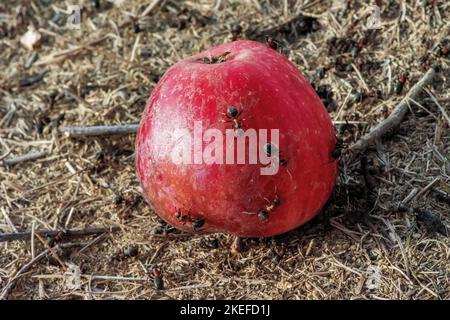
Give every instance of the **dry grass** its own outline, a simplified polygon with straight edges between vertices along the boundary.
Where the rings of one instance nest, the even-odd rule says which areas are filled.
[[[0,167],[0,233],[35,229],[78,228],[93,225],[120,225],[122,232],[70,241],[80,241],[78,246],[60,249],[35,264],[18,278],[9,299],[131,299],[228,298],[242,299],[332,299],[336,298],[409,299],[450,299],[450,242],[448,238],[425,227],[411,212],[398,210],[398,206],[415,188],[417,193],[407,204],[409,208],[427,209],[439,214],[446,225],[450,223],[450,129],[444,114],[450,104],[448,59],[435,48],[448,42],[450,2],[446,1],[382,1],[382,30],[364,31],[368,6],[353,3],[347,11],[339,4],[347,1],[316,1],[160,1],[148,16],[137,18],[152,1],[125,1],[117,7],[100,0],[102,8],[98,10],[85,0],[81,30],[65,30],[65,14],[57,21],[57,12],[66,9],[66,2],[35,1],[23,8],[18,0],[0,4],[0,157],[9,158],[35,151],[47,151],[47,157],[8,168]],[[159,76],[180,58],[231,39],[239,24],[243,30],[239,37],[254,36],[250,30],[261,30],[281,24],[301,12],[317,18],[322,27],[307,35],[301,35],[284,43],[284,52],[315,85],[330,85],[336,107],[328,105],[334,121],[356,121],[342,134],[345,144],[351,143],[388,115],[405,93],[431,65],[440,64],[443,68],[439,79],[417,103],[411,102],[411,113],[401,127],[365,154],[371,167],[382,168],[376,162],[384,162],[384,169],[363,179],[359,161],[342,161],[342,172],[334,197],[321,215],[309,224],[275,239],[244,239],[245,250],[240,256],[231,256],[228,247],[232,239],[226,235],[192,236],[168,229],[141,199],[133,161],[134,136],[72,140],[59,133],[56,119],[64,113],[63,125],[87,125],[137,122],[147,99]],[[0,243],[0,288],[4,287],[20,268],[47,248],[36,237],[34,241]],[[46,39],[37,50],[37,61],[28,69],[24,67],[31,54],[18,40],[31,22],[38,26]],[[69,263],[79,266],[83,276],[80,289],[71,289],[62,276]],[[155,265],[162,270],[166,290],[155,290],[151,270]],[[21,88],[17,81],[47,70],[43,80]],[[381,275],[379,286],[370,288],[370,266],[379,268]],[[401,94],[394,93],[399,74],[410,73]],[[367,41],[353,59],[355,44],[363,37]],[[333,65],[321,80],[317,72],[329,63]],[[136,33],[128,17],[136,17],[134,24],[144,31]],[[116,205],[114,200],[120,191],[125,201]],[[219,241],[219,249],[208,247],[215,238]],[[130,254],[130,246],[136,246],[139,255]],[[47,118],[55,121],[45,125]]]

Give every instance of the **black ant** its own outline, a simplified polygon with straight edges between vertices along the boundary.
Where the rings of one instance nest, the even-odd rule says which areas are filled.
[[[277,40],[270,36],[266,36],[266,42],[268,46],[275,50],[280,51],[282,48],[283,47],[280,41]]]
[[[408,77],[408,73],[407,72],[403,72],[398,78],[398,81],[395,86],[395,92],[396,94],[400,94],[403,90],[403,88],[406,82]]]
[[[164,288],[164,283],[162,273],[160,269],[155,267],[155,268],[152,269],[151,272],[154,278],[153,279],[154,284],[156,289],[159,290],[163,290]]]
[[[205,223],[205,220],[201,218],[193,218],[190,212],[189,212],[185,215],[182,214],[181,209],[177,209],[175,213],[175,217],[184,225],[187,223],[191,223],[192,227],[193,227],[194,231],[197,231],[203,227]]]
[[[281,200],[279,196],[277,195],[276,194],[274,200],[263,209],[259,210],[258,212],[258,216],[260,220],[264,220],[268,219],[270,213],[275,210],[275,208],[279,207],[281,204]]]
[[[187,222],[189,222],[191,221],[191,217],[190,213],[189,213],[185,215],[182,214],[181,209],[177,209],[175,213],[175,216],[179,222],[180,221],[183,225]]]
[[[228,108],[226,113],[222,113],[229,119],[227,120],[221,120],[224,122],[231,122],[232,124],[232,128],[236,130],[242,130],[242,120],[244,119],[239,119],[239,118],[242,113],[242,111],[238,111],[235,107],[232,106]]]
[[[271,157],[274,152],[276,153],[277,149],[276,146],[273,145],[269,143],[268,143],[264,145],[264,150],[265,154],[269,157]],[[280,158],[280,155],[279,152],[277,157],[279,161],[280,165],[285,166],[287,166],[288,162],[288,160]]]
[[[205,220],[200,218],[196,218],[192,220],[192,224],[194,231],[198,231],[205,223]]]

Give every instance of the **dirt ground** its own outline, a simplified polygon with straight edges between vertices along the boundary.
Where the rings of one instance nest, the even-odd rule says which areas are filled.
[[[364,1],[267,1],[158,1],[152,6],[153,1],[8,1],[0,3],[0,159],[6,160],[35,151],[47,151],[44,158],[8,167],[0,164],[0,234],[43,229],[76,229],[91,226],[121,226],[118,232],[78,238],[58,237],[0,243],[0,297],[11,299],[450,299],[450,241],[446,235],[450,220],[450,160],[449,23],[450,1],[375,1],[380,9],[380,29],[376,23],[376,10]],[[244,249],[238,256],[230,253],[231,237],[226,235],[196,236],[182,233],[165,225],[142,199],[134,168],[134,136],[73,139],[59,131],[62,126],[131,123],[137,123],[153,87],[167,68],[180,59],[216,44],[242,38],[264,40],[266,34],[280,41],[283,51],[314,85],[333,119],[345,149],[387,116],[430,67],[439,65],[441,69],[433,84],[415,101],[410,101],[410,112],[405,121],[362,155],[352,160],[344,155],[341,160],[341,172],[335,192],[324,211],[311,222],[287,234],[269,239],[243,239]],[[20,43],[20,38],[32,23],[44,39],[33,53]],[[66,27],[67,5],[82,4],[80,29]],[[165,290],[157,290],[154,268],[161,270]],[[42,259],[19,271],[43,252]],[[73,283],[79,269],[81,283]],[[47,245],[56,245],[50,254]]]

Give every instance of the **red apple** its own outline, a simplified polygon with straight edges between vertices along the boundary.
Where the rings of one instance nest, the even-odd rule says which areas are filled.
[[[336,144],[334,127],[326,110],[312,87],[295,66],[284,56],[268,46],[258,42],[243,40],[220,45],[181,61],[170,68],[161,79],[153,91],[141,119],[136,140],[136,162],[137,172],[146,199],[162,219],[179,229],[192,232],[222,232],[244,237],[260,237],[277,235],[293,229],[305,223],[316,215],[327,201],[336,181],[339,163],[331,156]],[[279,150],[279,155],[273,159],[272,167],[279,165],[278,173],[271,175],[261,175],[261,169],[268,167],[260,163],[231,164],[205,163],[199,155],[200,164],[174,162],[173,155],[179,153],[181,140],[183,146],[195,151],[194,123],[201,120],[204,130],[217,129],[225,135],[226,129],[240,129],[232,139],[245,139],[240,130],[279,129],[279,143],[263,144],[265,153],[272,147],[272,154]],[[173,134],[181,129],[191,136],[191,140]],[[200,151],[204,150],[211,140],[205,139],[200,145]],[[186,158],[194,163],[194,154]],[[259,152],[262,145],[261,138],[258,145]]]

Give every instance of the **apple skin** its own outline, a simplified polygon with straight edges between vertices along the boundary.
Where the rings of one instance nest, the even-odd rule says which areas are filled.
[[[338,162],[331,155],[336,143],[335,131],[329,116],[319,97],[298,69],[284,56],[263,43],[245,40],[220,45],[180,61],[167,70],[153,91],[141,119],[136,140],[136,169],[145,198],[159,216],[169,224],[181,230],[199,233],[221,232],[243,237],[265,237],[277,235],[296,228],[314,217],[322,208],[332,192],[338,173]],[[224,114],[231,105],[240,109],[244,129],[280,129],[279,149],[282,157],[288,160],[287,167],[280,166],[277,175],[260,175],[261,164],[176,164],[171,161],[171,151],[174,145],[171,134],[177,129],[186,128],[193,132],[194,121],[202,121],[204,129],[212,127],[224,131],[233,127]],[[282,203],[272,211],[267,219],[261,220],[255,213],[268,205],[277,195]],[[203,63],[201,59],[220,56],[229,51],[224,62],[211,64]],[[200,228],[194,228],[192,222],[195,218],[204,222]],[[190,219],[181,221],[178,211],[183,215],[190,214]]]

